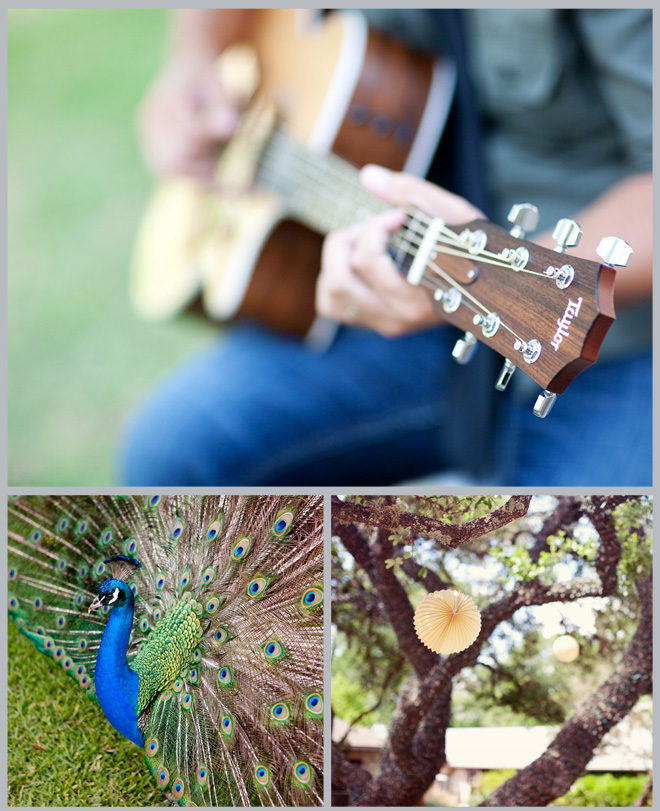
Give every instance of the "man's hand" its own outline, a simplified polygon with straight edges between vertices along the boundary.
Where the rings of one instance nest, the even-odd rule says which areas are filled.
[[[440,323],[440,319],[433,309],[431,299],[426,291],[407,282],[385,250],[390,237],[405,221],[403,209],[395,208],[354,226],[331,233],[324,242],[321,273],[317,284],[316,303],[319,314],[342,322],[368,327],[386,336],[395,336]],[[413,205],[433,216],[441,217],[449,224],[461,223],[483,215],[464,199],[411,175],[392,172],[376,166],[366,166],[361,173],[361,181],[368,190],[395,206]]]
[[[150,88],[139,115],[139,127],[143,152],[148,166],[156,175],[163,176],[181,174],[195,177],[211,183],[218,153],[233,133],[239,120],[239,110],[223,90],[216,73],[215,59],[208,55],[179,57],[168,65]]]

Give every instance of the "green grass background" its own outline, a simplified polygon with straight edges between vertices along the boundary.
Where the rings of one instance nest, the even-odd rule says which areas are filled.
[[[36,650],[30,640],[20,634],[13,623],[8,624],[8,804],[12,806],[151,806],[164,802],[164,796],[155,786],[141,750],[114,730],[105,718],[97,702],[89,699],[76,682],[49,658]]]
[[[136,109],[163,56],[168,18],[163,10],[19,10],[8,11],[8,167],[9,228],[8,349],[9,484],[15,486],[116,484],[115,462],[118,436],[125,418],[161,375],[216,334],[214,329],[193,317],[158,325],[144,323],[129,309],[127,279],[133,238],[152,183],[142,163],[135,130]]]

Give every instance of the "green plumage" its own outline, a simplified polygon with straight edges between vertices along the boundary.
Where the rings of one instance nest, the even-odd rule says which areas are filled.
[[[21,630],[94,699],[95,662],[109,610],[87,614],[101,582],[112,577],[128,583],[135,597],[135,611],[127,657],[130,668],[140,676],[137,706],[147,762],[158,786],[181,805],[319,805],[322,800],[323,650],[322,637],[322,506],[320,497],[20,497],[9,502],[9,612]],[[118,554],[138,559],[143,568],[104,561]]]

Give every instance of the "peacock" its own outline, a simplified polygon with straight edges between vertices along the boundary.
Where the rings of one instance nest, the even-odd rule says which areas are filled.
[[[8,609],[19,630],[97,702],[113,727],[144,751],[147,766],[168,799],[181,805],[232,806],[309,806],[323,803],[323,525],[321,496],[148,496],[23,496],[11,498],[8,505]]]

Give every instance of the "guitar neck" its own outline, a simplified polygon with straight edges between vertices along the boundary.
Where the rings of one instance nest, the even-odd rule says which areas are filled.
[[[320,156],[297,142],[277,127],[266,142],[256,174],[256,184],[274,191],[286,205],[290,216],[313,230],[323,234],[345,227],[386,209],[387,205],[364,190],[359,181],[359,173],[355,167],[331,153]]]

